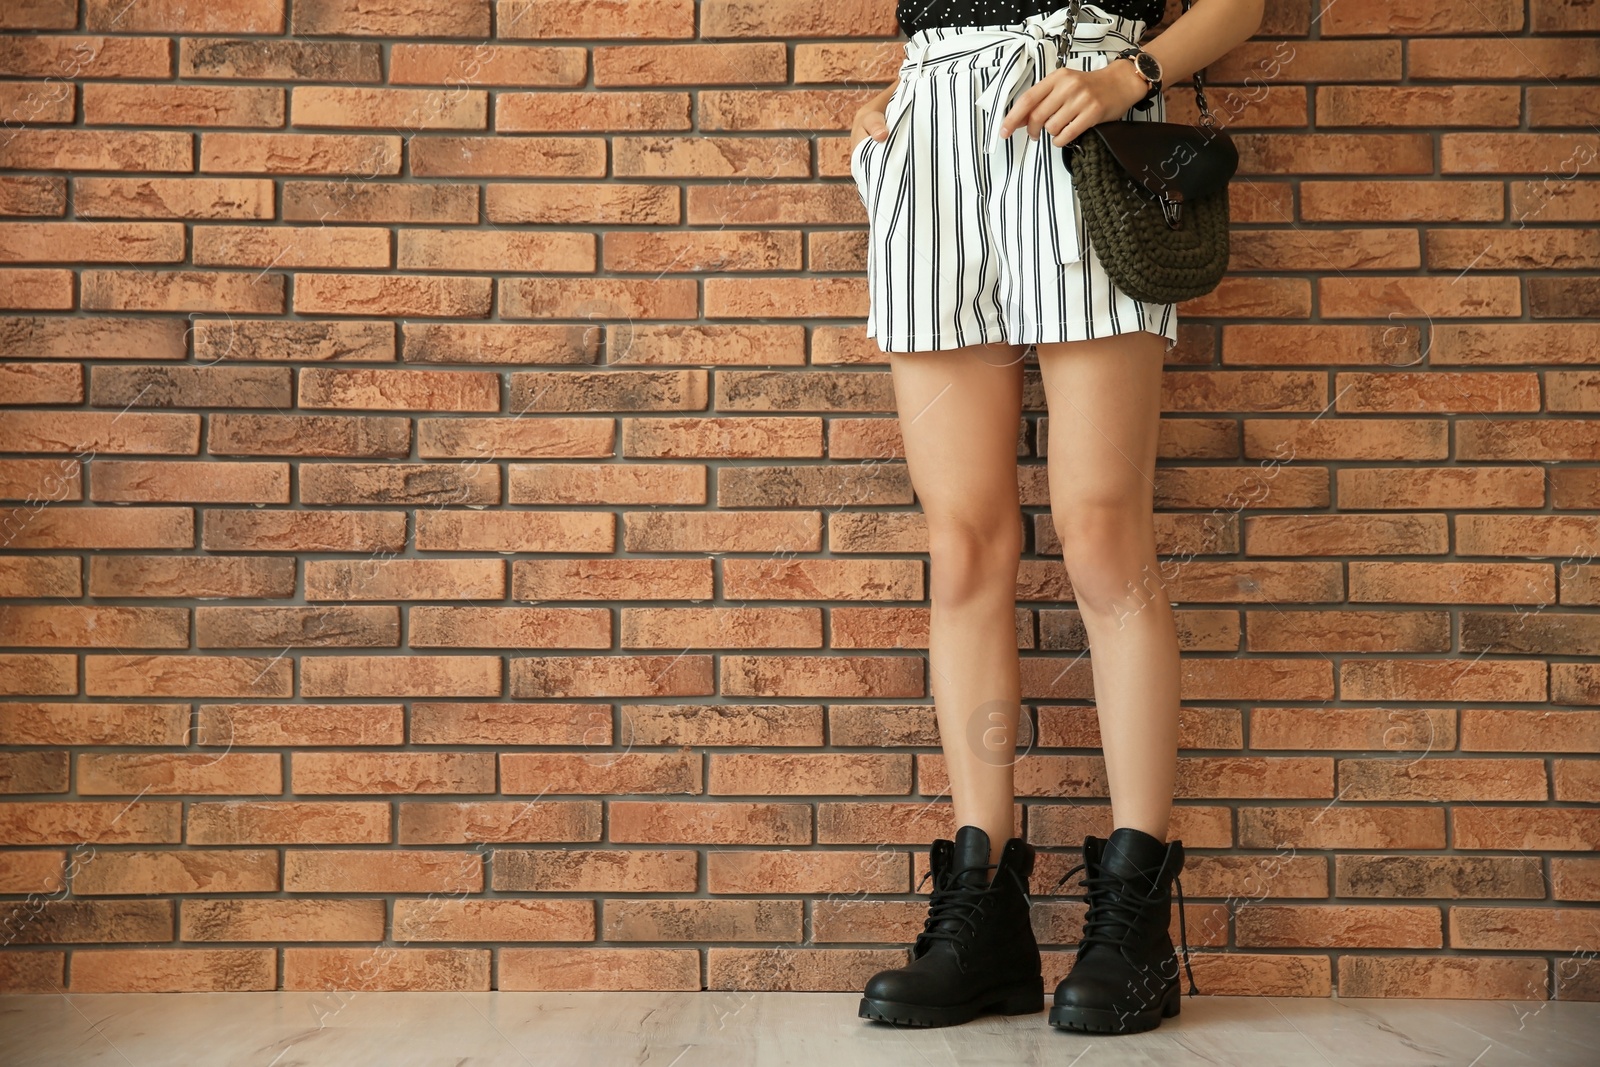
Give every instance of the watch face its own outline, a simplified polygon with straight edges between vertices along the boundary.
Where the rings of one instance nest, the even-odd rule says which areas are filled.
[[[1161,76],[1161,70],[1159,62],[1155,57],[1147,52],[1141,52],[1133,57],[1140,71],[1148,80],[1153,82],[1159,80]]]

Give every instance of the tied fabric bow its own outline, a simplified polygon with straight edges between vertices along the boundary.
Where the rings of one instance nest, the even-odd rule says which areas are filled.
[[[1035,73],[1035,65],[1043,61],[1043,51],[1036,43],[1052,37],[1061,38],[1068,27],[1070,10],[1065,7],[1046,16],[1031,16],[1024,20],[1027,34],[1009,33],[1014,51],[1008,58],[1003,72],[977,98],[979,108],[990,113],[990,126],[993,131],[989,147],[991,151],[1000,147],[999,120],[1017,92],[1043,75],[1043,71]],[[1088,21],[1081,19],[1073,29],[1072,41],[1101,41],[1113,24],[1106,21]],[[1080,10],[1098,15],[1105,14],[1092,5],[1084,4]],[[1071,43],[1060,41],[1060,55],[1071,49]],[[1025,131],[1026,126],[1019,126],[1011,135]]]

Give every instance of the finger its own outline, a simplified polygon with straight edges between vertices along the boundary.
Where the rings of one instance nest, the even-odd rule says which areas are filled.
[[[1070,106],[1074,91],[1072,83],[1063,78],[1057,79],[1051,90],[1038,102],[1028,117],[1029,134],[1030,138],[1036,139],[1045,131],[1050,120],[1064,111],[1076,112],[1076,108]]]
[[[1062,147],[1074,140],[1090,127],[1093,123],[1089,121],[1087,113],[1080,112],[1051,138],[1052,144],[1058,147]]]
[[[1068,101],[1070,94],[1064,87],[1039,103],[1029,118],[1030,137],[1035,139],[1048,133],[1049,124],[1059,116],[1062,125],[1077,111]]]
[[[1020,127],[1029,123],[1031,113],[1035,106],[1035,101],[1039,99],[1044,82],[1039,82],[1025,89],[1017,98],[1001,120],[1000,133],[1001,137],[1008,137]]]

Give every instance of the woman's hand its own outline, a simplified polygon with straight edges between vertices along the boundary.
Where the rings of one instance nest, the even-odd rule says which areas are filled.
[[[1006,138],[1023,125],[1027,126],[1030,139],[1036,139],[1042,129],[1051,134],[1052,145],[1063,146],[1092,126],[1108,119],[1121,119],[1148,91],[1148,86],[1137,72],[1131,60],[1117,59],[1100,68],[1088,72],[1068,67],[1059,67],[1020,94],[1002,120],[1000,134]]]
[[[866,137],[871,137],[881,142],[886,138],[888,131],[886,112],[874,104],[869,103],[858,110],[855,114],[850,137],[850,150],[854,151]]]

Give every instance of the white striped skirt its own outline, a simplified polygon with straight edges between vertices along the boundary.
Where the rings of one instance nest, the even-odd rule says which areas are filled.
[[[1138,301],[1115,287],[1090,245],[1063,152],[1043,130],[1035,141],[1023,125],[1001,140],[996,129],[1018,94],[1057,67],[1067,9],[1018,23],[923,29],[908,39],[898,85],[886,107],[889,134],[882,143],[869,136],[852,147],[849,166],[868,215],[867,277],[869,293],[868,333],[886,353],[940,350],[993,342],[1032,343],[1080,340],[1145,330],[1166,337],[1169,352],[1177,337],[1176,305]],[[1103,67],[1144,32],[1143,21],[1110,14],[1086,2],[1063,65],[1086,71]],[[1130,120],[1164,121],[1164,100],[1147,109],[1126,112]]]

